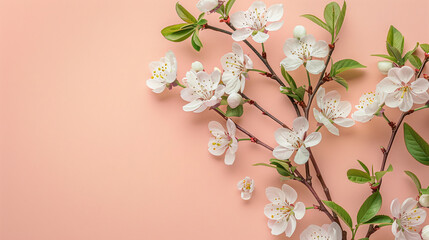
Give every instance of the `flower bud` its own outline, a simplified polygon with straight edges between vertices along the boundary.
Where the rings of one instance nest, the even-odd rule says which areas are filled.
[[[423,240],[429,240],[429,225],[426,225],[422,230],[421,237],[422,235]]]
[[[424,194],[420,196],[419,201],[420,205],[427,208],[429,207],[429,194]]]
[[[219,5],[219,1],[217,0],[200,0],[197,4],[197,8],[202,12],[209,12],[213,10]]]
[[[306,36],[306,31],[305,27],[301,25],[298,25],[294,28],[293,33],[294,38],[300,39]]]
[[[385,75],[387,75],[388,72],[393,66],[392,62],[386,61],[382,61],[378,62],[378,68],[381,73]]]
[[[194,70],[196,72],[203,71],[204,68],[203,67],[202,63],[198,61],[196,61],[192,63],[192,70]]]
[[[240,94],[236,93],[232,93],[228,96],[227,100],[228,104],[231,108],[235,108],[239,106],[241,104],[242,98]]]

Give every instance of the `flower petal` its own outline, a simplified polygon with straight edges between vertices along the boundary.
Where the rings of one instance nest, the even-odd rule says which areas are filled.
[[[401,207],[400,203],[399,203],[398,199],[394,199],[391,203],[390,209],[391,211],[392,216],[396,218],[399,218],[400,217]]]
[[[292,154],[293,154],[294,150],[292,149],[281,146],[277,146],[273,151],[273,156],[278,159],[283,160],[289,159]]]
[[[269,35],[263,32],[259,31],[255,34],[257,35],[252,35],[253,40],[258,43],[264,43],[269,37]]]
[[[252,34],[252,30],[249,28],[242,28],[233,32],[232,37],[234,41],[242,41],[246,39]]]
[[[282,191],[283,191],[285,195],[286,201],[289,204],[294,204],[297,198],[297,193],[293,188],[286,184],[283,184],[282,187]]]
[[[279,202],[284,203],[286,198],[284,192],[280,189],[275,187],[267,187],[265,192],[266,194],[267,199],[273,203]]]
[[[305,214],[306,209],[304,203],[300,202],[298,202],[295,204],[294,211],[293,209],[296,219],[298,219],[299,220],[303,218]]]
[[[320,87],[316,94],[317,104],[320,109],[323,109],[324,107],[324,103],[325,89],[322,87]]]
[[[224,162],[227,165],[232,165],[234,163],[235,159],[235,152],[232,151],[231,148],[227,148],[229,149],[226,151]]]
[[[252,194],[253,193],[247,192],[241,192],[241,198],[244,200],[249,200],[251,198]]]
[[[337,118],[333,120],[335,124],[336,124],[343,127],[350,127],[354,125],[355,123],[356,122],[352,119],[346,118],[339,117],[341,118]]]
[[[215,136],[225,136],[225,130],[224,128],[219,122],[215,121],[210,121],[208,125],[208,127],[211,133]]]
[[[160,93],[164,91],[165,87],[165,84],[158,80],[154,79],[148,79],[146,82],[147,87],[148,87],[153,90],[152,91],[156,93]]]
[[[317,74],[321,73],[324,69],[325,68],[325,64],[323,60],[309,60],[308,62],[307,60],[306,69],[307,69],[309,73],[313,74]]]
[[[291,71],[295,70],[300,67],[303,63],[303,61],[299,58],[295,56],[289,56],[281,61],[281,65],[285,68],[286,71]]]
[[[183,110],[187,112],[194,111],[201,107],[203,105],[203,101],[199,99],[197,99],[189,103],[184,106],[183,105]]]
[[[308,147],[312,147],[320,143],[322,139],[322,134],[319,132],[314,132],[310,134],[309,134],[304,141],[305,146]]]
[[[292,149],[292,144],[293,144],[298,140],[299,140],[295,133],[292,131],[288,129],[283,128],[279,128],[275,133],[275,138],[278,144],[284,147],[286,147]]]
[[[407,198],[403,203],[401,206],[401,212],[407,212],[411,211],[414,207],[415,208],[418,202],[418,201],[414,200],[416,199],[411,198]]]
[[[245,12],[241,11],[237,12],[233,13],[235,14],[230,15],[230,22],[234,27],[238,29],[243,28],[249,27],[249,24],[248,26],[247,21],[245,16]]]
[[[408,83],[414,76],[415,72],[414,71],[411,67],[407,66],[403,66],[402,68],[391,68],[388,73],[388,77],[395,78],[393,79],[398,80],[404,83]]]
[[[295,217],[291,216],[289,219],[288,223],[285,230],[285,233],[287,237],[291,237],[294,232],[296,228],[296,221]]]
[[[276,31],[280,29],[283,25],[284,22],[282,21],[276,21],[278,22],[274,22],[264,28],[268,31]]]
[[[190,88],[185,88],[181,90],[180,95],[181,93],[181,98],[186,101],[191,102],[198,98],[198,96],[194,94],[194,90]]]
[[[228,132],[231,137],[234,137],[236,132],[236,126],[234,122],[230,119],[228,117],[227,124],[226,122]]]
[[[267,11],[267,20],[268,22],[272,22],[279,21],[283,16],[284,12],[283,8],[283,4],[275,4],[271,6],[270,6]]]
[[[389,77],[387,77],[378,83],[376,88],[383,92],[390,93],[394,92],[397,89],[401,87],[401,85],[391,78]]]
[[[268,204],[264,207],[264,213],[266,217],[272,220],[279,220],[283,218],[284,216],[284,214],[282,210],[281,209],[285,207],[285,203],[283,202],[276,201]]]
[[[420,78],[415,81],[411,83],[411,87],[413,92],[416,93],[422,93],[427,91],[429,87],[429,81],[423,78]]]
[[[269,219],[268,222],[268,226],[271,230],[271,234],[274,235],[279,235],[283,233],[286,229],[288,222],[284,220],[278,221]]]
[[[412,108],[413,104],[413,99],[411,93],[408,91],[403,94],[402,102],[399,104],[399,108],[402,112],[406,112],[408,111]]]
[[[304,117],[297,117],[293,122],[293,130],[297,135],[300,139],[303,139],[305,132],[308,130],[309,126],[308,120]]]
[[[313,35],[309,34],[305,36],[306,37],[301,38],[301,42],[306,43],[308,45],[314,45],[316,42],[315,37]]]
[[[292,53],[295,52],[302,47],[298,39],[294,38],[290,38],[286,40],[284,45],[283,46],[283,50],[287,58],[288,57],[295,56],[295,57],[297,56]]]
[[[310,155],[308,150],[303,146],[301,146],[298,150],[295,156],[294,161],[295,163],[300,165],[304,164],[308,161],[309,155]]]
[[[401,97],[402,93],[403,92],[398,91],[393,93],[388,94],[385,100],[385,104],[389,107],[394,108],[399,106],[403,100]]]
[[[429,99],[429,94],[426,92],[425,92],[418,94],[413,94],[412,92],[412,98],[414,103],[418,104],[422,104],[427,102]]]
[[[318,40],[313,46],[311,50],[310,55],[313,57],[324,58],[328,55],[329,51],[329,46],[325,41],[321,40]]]

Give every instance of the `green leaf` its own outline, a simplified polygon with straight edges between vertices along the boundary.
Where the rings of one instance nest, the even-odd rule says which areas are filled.
[[[340,217],[348,227],[349,226],[351,229],[353,225],[352,220],[348,212],[342,207],[334,202],[330,201],[322,200],[324,204],[328,207]]]
[[[191,24],[187,24],[185,23],[183,24],[179,24],[168,26],[161,30],[162,35],[168,40],[171,41],[175,42],[179,42],[183,41],[191,36],[195,29],[195,25]]]
[[[387,170],[383,171],[377,172],[375,174],[377,181],[380,181],[383,176],[388,172],[392,172],[393,170],[393,168],[391,164],[390,164]]]
[[[429,165],[429,146],[427,142],[413,129],[406,123],[404,123],[404,137],[406,146],[408,151],[416,160],[425,165]]]
[[[301,16],[306,18],[320,26],[329,32],[331,32],[327,24],[324,22],[319,18],[313,15],[309,14],[304,14],[306,15],[301,15]]]
[[[201,19],[197,22],[198,23],[196,24],[201,26],[207,24],[208,21],[205,19]]]
[[[388,47],[388,43],[399,51],[400,55],[402,55],[404,46],[404,38],[402,34],[396,28],[392,26],[391,25],[387,36],[386,44],[387,43],[386,48],[387,46],[387,50],[391,56],[393,56]]]
[[[393,57],[388,55],[380,54],[373,54],[370,56],[375,56],[384,58],[389,60],[392,61],[396,62],[396,58]]]
[[[422,62],[418,56],[414,55],[410,55],[408,58],[409,62],[416,68],[418,69],[422,66]]]
[[[369,240],[369,238],[360,238],[362,239],[358,239],[361,240]]]
[[[410,171],[404,171],[412,180],[417,188],[420,194],[421,190],[421,187],[422,189],[420,181],[416,175]]]
[[[227,96],[222,96],[221,99],[220,105],[228,105],[227,100]]]
[[[226,16],[229,16],[230,11],[236,0],[229,0],[226,4],[225,8],[225,12]]]
[[[294,80],[290,74],[286,71],[283,65],[281,65],[281,72],[284,78],[287,82],[289,86],[290,86],[292,90],[297,88],[296,84]]]
[[[395,58],[395,62],[400,63],[400,62],[402,59],[401,53],[400,52],[397,48],[392,46],[391,44],[387,43],[387,49],[389,49],[388,51],[391,56]]]
[[[420,46],[422,50],[426,53],[429,53],[429,44],[421,44]]]
[[[346,12],[347,4],[346,6],[346,1],[344,1],[341,11],[336,24],[336,35],[338,35],[340,31],[343,24]]]
[[[377,191],[367,198],[360,208],[357,215],[357,223],[360,224],[365,222],[369,220],[375,216],[377,214],[381,207],[382,203],[382,199],[381,194]]]
[[[196,23],[197,21],[194,16],[187,11],[184,7],[177,2],[176,5],[176,11],[179,17],[184,21],[188,23]]]
[[[202,19],[205,15],[205,13],[201,13],[198,18],[198,21]]]
[[[429,187],[425,189],[421,188],[419,192],[422,194],[429,194]]]
[[[192,39],[191,41],[192,45],[196,51],[200,51],[200,50],[203,46],[203,45],[198,36],[198,31],[195,31],[193,35],[192,34]]]
[[[239,105],[238,107],[234,108],[234,109],[229,106],[227,106],[227,110],[225,115],[228,117],[238,117],[242,116],[243,112],[243,105]]]
[[[361,68],[365,68],[367,67],[354,60],[350,59],[343,59],[333,64],[331,70],[331,76],[335,76],[340,73],[350,69]]]
[[[340,6],[335,2],[329,2],[331,3],[327,4],[324,10],[324,18],[327,25],[332,35],[334,35],[335,29],[335,25],[339,17],[341,10]]]
[[[265,163],[255,163],[257,164],[253,164],[253,166],[264,166],[273,168],[277,168],[275,166]]]
[[[401,62],[401,65],[404,65],[405,63],[409,58],[416,50],[419,45],[419,43],[417,43],[413,50],[408,51],[404,56]]]
[[[348,85],[347,81],[343,78],[338,76],[335,76],[333,79],[338,83],[344,87],[346,88],[347,91],[348,89]]]
[[[347,176],[350,181],[360,184],[363,184],[371,181],[371,177],[370,177],[369,173],[356,169],[349,169],[347,172]]]
[[[369,220],[363,223],[364,224],[374,224],[389,223],[393,223],[393,219],[388,216],[384,215],[377,215],[375,216]]]
[[[370,172],[368,168],[364,163],[359,160],[357,160],[362,167],[365,171],[367,173],[368,173],[369,176]]]
[[[223,16],[225,15],[225,9],[224,5],[222,5],[215,11],[218,13]],[[221,16],[220,19],[222,18]]]
[[[305,92],[305,88],[301,86],[295,89],[292,89],[293,92],[298,96],[300,100],[298,101],[302,101],[304,98]]]

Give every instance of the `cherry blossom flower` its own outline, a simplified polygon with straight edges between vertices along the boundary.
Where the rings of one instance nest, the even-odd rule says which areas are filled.
[[[151,78],[146,81],[147,86],[155,93],[159,93],[163,92],[166,87],[171,87],[171,84],[176,80],[177,74],[177,62],[174,53],[170,51],[166,53],[165,57],[161,58],[160,61],[156,61],[149,63],[149,67],[152,73]]]
[[[398,199],[394,199],[391,204],[391,212],[394,218],[394,221],[392,225],[392,231],[394,235],[396,240],[408,240],[421,239],[420,235],[416,227],[422,224],[425,220],[426,216],[426,212],[420,208],[416,208],[417,201],[412,198],[408,198],[403,202],[402,207],[399,202]]]
[[[299,67],[304,64],[308,72],[314,74],[318,74],[322,72],[325,67],[325,64],[323,60],[312,59],[315,58],[324,58],[328,55],[329,51],[329,46],[325,41],[321,40],[316,42],[315,38],[311,35],[307,35],[299,39],[295,38],[291,38],[286,40],[283,49],[286,57],[281,63],[286,71],[291,71],[295,70]]]
[[[237,185],[238,190],[242,191],[241,192],[241,198],[244,200],[249,200],[251,197],[254,190],[254,180],[249,177],[245,177],[245,178],[239,181]]]
[[[183,100],[191,102],[182,107],[184,111],[192,111],[196,113],[202,112],[209,107],[213,107],[219,103],[224,92],[225,85],[219,85],[220,79],[220,74],[221,74],[219,69],[215,69],[211,75],[203,71],[198,72],[198,73],[193,70],[187,72],[186,76],[183,80],[187,87],[181,91],[181,96]]]
[[[335,222],[334,222],[330,224],[325,224],[321,227],[315,225],[311,225],[306,228],[301,234],[300,236],[300,240],[315,240],[313,239],[322,240],[341,240],[342,238],[342,232],[340,226]]]
[[[426,225],[422,230],[421,237],[422,235],[423,240],[429,240],[429,225]]]
[[[385,100],[386,95],[385,93],[378,90],[374,91],[376,92],[369,92],[364,94],[360,97],[359,104],[354,107],[358,110],[352,114],[352,118],[356,121],[364,123],[370,121],[380,109],[383,105]]]
[[[225,91],[228,95],[234,92],[243,92],[245,85],[245,80],[248,79],[248,73],[247,69],[253,68],[253,63],[251,59],[247,55],[243,53],[243,49],[241,47],[238,43],[233,43],[232,48],[232,52],[225,54],[221,59],[221,63],[224,70],[222,76],[222,80],[226,86]]]
[[[282,189],[274,187],[268,187],[266,190],[266,195],[268,199],[271,203],[267,204],[264,209],[264,212],[267,218],[269,218],[268,223],[268,227],[270,228],[273,235],[281,235],[284,231],[287,237],[291,237],[295,230],[296,226],[296,219],[300,220],[304,217],[306,209],[304,203],[300,202],[295,203],[297,198],[297,194],[295,190],[287,184],[283,184]]]
[[[215,9],[219,6],[219,4],[223,3],[223,1],[215,0],[200,0],[197,4],[197,8],[202,12],[210,12]]]
[[[209,141],[208,145],[208,149],[210,153],[216,156],[219,156],[226,152],[224,161],[226,165],[233,165],[235,158],[235,154],[238,148],[238,142],[235,136],[236,131],[236,127],[234,123],[231,119],[227,119],[227,130],[224,129],[222,125],[218,122],[214,121],[209,122],[209,125],[208,125],[210,132],[213,136]]]
[[[320,143],[322,136],[320,132],[314,132],[310,134],[304,139],[304,136],[309,127],[309,123],[305,117],[297,117],[293,122],[293,129],[291,130],[284,128],[278,129],[275,133],[275,139],[279,145],[274,149],[273,154],[277,159],[285,160],[290,158],[293,152],[297,150],[297,153],[293,161],[298,164],[303,164],[307,162],[310,154],[307,148],[312,147]]]
[[[410,81],[414,76],[414,72],[412,68],[407,66],[403,66],[405,67],[399,68],[395,67],[390,69],[387,77],[382,80],[376,87],[381,91],[387,93],[385,101],[386,105],[393,108],[399,107],[401,111],[405,112],[409,111],[412,107],[414,103],[421,104],[427,102],[429,99],[429,95],[427,91],[429,87],[429,83],[425,78],[420,78],[410,83]]]
[[[267,9],[265,3],[261,1],[254,1],[247,11],[243,11],[237,12],[231,15],[230,20],[232,25],[238,29],[233,32],[232,37],[235,41],[242,41],[246,39],[250,36],[252,36],[253,40],[258,43],[263,43],[269,38],[268,31],[275,31],[280,29],[284,22],[279,20],[283,17],[283,4],[277,4],[273,5]],[[267,22],[272,22],[271,24],[267,26]]]
[[[340,101],[341,96],[336,90],[328,92],[325,96],[325,89],[322,87],[320,87],[316,94],[317,104],[321,111],[320,113],[315,107],[313,110],[316,121],[320,123],[325,125],[329,132],[333,134],[338,136],[339,132],[338,128],[334,124],[344,127],[350,127],[355,124],[354,120],[347,118],[351,111],[351,106],[350,102],[344,101]]]

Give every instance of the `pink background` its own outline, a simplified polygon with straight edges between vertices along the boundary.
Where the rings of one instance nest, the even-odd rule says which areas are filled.
[[[56,1],[52,0],[1,0],[0,7],[0,240],[106,239],[285,239],[284,235],[277,237],[271,236],[262,210],[267,202],[264,192],[267,186],[282,186],[279,177],[272,169],[251,166],[255,163],[269,161],[270,152],[248,142],[240,143],[236,163],[230,167],[223,165],[223,157],[212,157],[207,150],[208,133],[207,125],[210,120],[222,120],[213,112],[208,111],[201,114],[185,113],[181,108],[185,103],[179,96],[179,88],[159,95],[153,94],[144,84],[149,75],[148,63],[157,60],[171,49],[177,54],[179,65],[179,78],[183,77],[193,61],[200,60],[208,70],[220,65],[219,58],[231,50],[231,37],[207,30],[200,34],[205,48],[199,53],[193,51],[189,41],[177,44],[166,41],[159,32],[165,26],[180,22],[174,11],[175,0],[152,1],[130,0],[117,1],[109,0]],[[348,12],[333,59],[354,58],[369,68],[350,72],[345,75],[351,88],[348,92],[336,83],[326,84],[328,90],[336,89],[355,106],[361,93],[373,89],[382,76],[375,65],[379,59],[369,54],[385,53],[385,37],[390,24],[394,25],[405,35],[407,51],[418,41],[428,42],[429,34],[422,24],[427,20],[428,1],[354,0],[348,2]],[[341,136],[335,137],[323,129],[323,142],[313,149],[335,200],[349,210],[354,219],[359,206],[370,193],[367,185],[357,185],[346,180],[346,169],[358,167],[356,158],[379,168],[381,160],[379,146],[386,145],[391,131],[382,118],[378,118],[367,124],[358,124],[350,129],[340,128]],[[299,15],[307,13],[322,16],[326,1],[294,0],[287,1],[269,0],[268,4],[283,2],[285,9],[285,24],[280,31],[270,33],[271,37],[266,44],[269,59],[275,67],[283,58],[282,45],[292,34],[294,25],[301,24],[318,39],[329,40],[328,33]],[[388,162],[394,165],[395,171],[385,177],[382,213],[389,214],[390,202],[397,196],[402,202],[406,197],[416,197],[416,189],[402,170],[412,170],[420,177],[424,186],[429,185],[428,167],[422,167],[405,150],[401,129]],[[291,106],[279,92],[277,83],[253,73],[246,87],[246,93],[284,121],[289,123],[295,118]],[[250,106],[245,106],[245,116],[237,121],[270,145],[275,146],[273,133],[279,127]],[[240,199],[235,183],[246,176],[254,178],[257,186],[253,197],[248,203]],[[310,224],[328,223],[328,219],[316,210],[310,210],[299,224],[293,239],[299,239],[299,233]],[[422,111],[406,119],[428,140],[429,134],[427,127],[428,111]],[[299,193],[299,200],[310,206],[315,202],[309,192],[296,182],[290,182]],[[392,239],[390,227],[373,235],[375,239]],[[232,12],[247,9],[251,2],[238,1]],[[194,0],[181,3],[194,14],[198,14]],[[301,68],[293,74],[304,84],[305,79]],[[225,28],[213,15],[208,17],[210,23]],[[400,112],[396,109],[387,113],[395,121]],[[250,54],[257,68],[264,69],[254,55]],[[363,226],[359,236],[367,231]],[[312,119],[311,129],[316,125]]]

